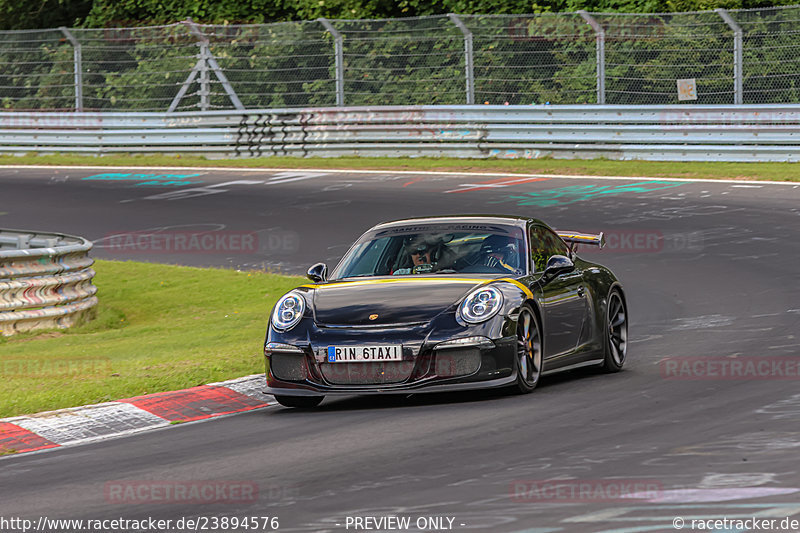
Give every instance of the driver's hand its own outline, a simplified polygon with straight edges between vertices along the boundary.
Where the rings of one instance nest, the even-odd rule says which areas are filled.
[[[495,268],[500,268],[512,272],[516,271],[508,265],[504,264],[501,260],[494,256],[490,254],[484,261],[484,265],[488,267]]]

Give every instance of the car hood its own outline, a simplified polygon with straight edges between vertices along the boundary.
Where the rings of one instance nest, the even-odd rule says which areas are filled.
[[[313,292],[312,306],[316,323],[325,326],[365,326],[394,325],[427,322],[460,301],[472,289],[488,281],[482,279],[450,278],[381,278],[369,280],[333,282],[316,286]]]

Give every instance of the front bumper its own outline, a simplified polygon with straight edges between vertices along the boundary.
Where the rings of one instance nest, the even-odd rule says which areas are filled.
[[[384,332],[378,336],[365,335],[363,331],[352,339],[337,333],[338,340],[324,339],[303,346],[285,343],[268,343],[266,351],[267,394],[294,396],[394,394],[427,393],[500,387],[512,384],[516,379],[516,336],[508,336],[491,339],[484,337],[488,341],[444,347],[448,339],[425,339],[421,342],[413,343],[413,337],[388,335]],[[404,361],[384,362],[326,363],[324,355],[328,345],[352,342],[354,338],[363,345],[397,342],[404,345]]]

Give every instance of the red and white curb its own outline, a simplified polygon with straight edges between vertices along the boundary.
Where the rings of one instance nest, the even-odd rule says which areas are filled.
[[[105,403],[0,419],[0,454],[13,454],[86,443],[163,427],[176,423],[197,421],[262,408],[275,403],[274,398],[261,393],[266,384],[264,374],[258,374],[236,379],[177,391],[157,393]]]

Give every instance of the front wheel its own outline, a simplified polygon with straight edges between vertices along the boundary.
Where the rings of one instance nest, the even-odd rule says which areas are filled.
[[[516,393],[523,394],[530,393],[537,385],[541,375],[543,358],[542,353],[541,329],[536,315],[531,307],[525,303],[521,309],[517,324],[517,350],[516,359],[517,381],[513,388]]]
[[[625,361],[627,349],[627,337],[628,331],[627,310],[625,302],[619,290],[615,288],[609,293],[604,328],[604,360],[601,368],[607,372],[617,372],[621,370]]]
[[[311,408],[315,407],[321,403],[324,397],[325,396],[284,396],[276,395],[275,398],[279,404],[286,407],[299,408]]]

